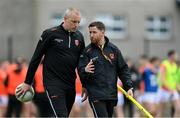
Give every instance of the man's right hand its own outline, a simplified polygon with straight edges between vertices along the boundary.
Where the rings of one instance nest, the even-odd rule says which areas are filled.
[[[90,61],[85,68],[85,72],[90,73],[94,73],[95,68],[94,67],[93,61],[91,59]]]
[[[31,86],[25,83],[23,83],[23,85],[17,88],[17,94],[16,92],[17,96],[19,96],[24,95],[26,91],[30,90]]]

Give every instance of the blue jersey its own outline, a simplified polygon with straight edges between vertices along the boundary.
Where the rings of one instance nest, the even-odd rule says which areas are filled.
[[[158,85],[157,74],[152,71],[151,69],[147,68],[146,68],[143,74],[143,78],[145,86],[145,92],[157,92],[158,88]]]

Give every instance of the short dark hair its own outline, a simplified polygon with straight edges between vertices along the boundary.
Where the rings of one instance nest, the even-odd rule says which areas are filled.
[[[177,52],[175,50],[172,50],[168,51],[167,57],[168,56],[169,57],[175,54]]]
[[[99,21],[95,21],[91,23],[90,23],[88,27],[90,28],[91,27],[98,27],[96,28],[102,31],[105,31],[105,26],[103,22]]]
[[[154,56],[154,58],[153,56],[150,60],[150,63],[154,63],[154,62],[159,60],[159,58]]]

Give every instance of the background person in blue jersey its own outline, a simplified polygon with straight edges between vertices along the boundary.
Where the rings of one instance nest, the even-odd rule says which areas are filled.
[[[144,71],[142,76],[142,80],[144,84],[144,91],[142,97],[141,95],[141,100],[140,100],[145,108],[147,108],[148,111],[154,116],[156,116],[157,110],[158,100],[159,102],[158,97],[158,82],[157,75],[160,62],[158,58],[156,57],[152,57],[150,60],[149,66],[146,67]]]

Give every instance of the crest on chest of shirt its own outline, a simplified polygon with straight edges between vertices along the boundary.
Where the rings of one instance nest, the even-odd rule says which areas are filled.
[[[75,45],[78,46],[79,46],[80,42],[79,40],[75,40]]]

